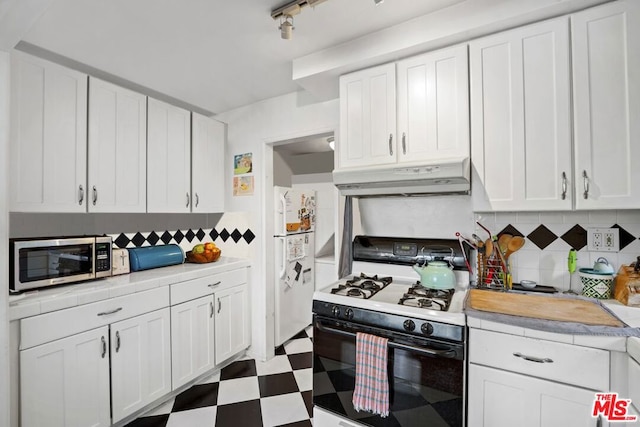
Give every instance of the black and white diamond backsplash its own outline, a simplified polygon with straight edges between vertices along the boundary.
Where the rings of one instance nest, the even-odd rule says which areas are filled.
[[[256,236],[249,228],[242,230],[235,228],[229,230],[225,227],[218,229],[195,229],[168,231],[169,230],[160,231],[123,233],[112,235],[114,246],[120,248],[131,248],[149,246],[172,244],[184,245],[186,242],[194,245],[206,241],[251,244]]]
[[[578,224],[575,225],[559,236],[544,225],[540,225],[528,234],[526,236],[522,233],[513,225],[509,224],[497,233],[498,236],[505,234],[522,236],[539,248],[543,250],[558,239],[565,241],[570,247],[579,251],[587,246],[587,230]],[[618,224],[613,224],[610,228],[619,228],[620,248],[621,251],[640,237],[633,235]]]

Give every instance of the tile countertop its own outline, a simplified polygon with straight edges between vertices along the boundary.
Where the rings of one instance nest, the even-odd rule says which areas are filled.
[[[608,350],[623,352],[627,351],[635,358],[640,361],[640,338],[630,337],[587,335],[574,335],[562,333],[558,333],[536,330],[493,321],[483,320],[467,316],[467,323],[469,327],[540,339]],[[640,307],[629,307],[622,304],[618,300],[611,299],[600,301],[621,320],[631,327],[640,327]]]
[[[196,279],[218,273],[249,266],[249,261],[245,259],[226,257],[222,256],[217,262],[205,264],[195,264],[189,263],[141,271],[88,282],[24,292],[22,294],[9,296],[9,320],[11,321],[49,312],[143,291],[184,281]]]

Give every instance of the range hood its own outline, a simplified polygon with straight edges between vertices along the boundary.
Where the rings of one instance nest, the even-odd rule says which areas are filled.
[[[359,167],[341,168],[333,171],[333,181],[340,191],[341,195],[362,196],[441,194],[470,194],[470,158],[460,158],[441,159],[431,162],[425,162]]]

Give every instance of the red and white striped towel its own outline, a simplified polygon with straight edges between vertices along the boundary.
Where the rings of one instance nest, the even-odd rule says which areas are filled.
[[[388,353],[387,347],[388,339],[364,333],[357,333],[356,342],[356,379],[352,402],[355,410],[369,411],[382,417],[388,416],[389,412],[389,389],[387,365]]]

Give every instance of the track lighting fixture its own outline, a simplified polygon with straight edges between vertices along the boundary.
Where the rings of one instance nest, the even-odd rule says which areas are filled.
[[[280,26],[278,27],[281,32],[281,38],[288,40],[292,39],[293,25],[293,16],[299,14],[302,8],[308,6],[315,6],[327,0],[295,0],[275,9],[271,13],[271,17],[274,19],[280,19]]]
[[[295,28],[293,25],[293,17],[287,14],[281,16],[281,23],[279,27],[281,34],[281,38],[287,40],[291,40],[293,31]]]

